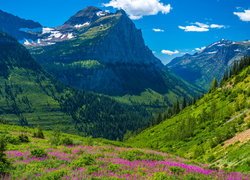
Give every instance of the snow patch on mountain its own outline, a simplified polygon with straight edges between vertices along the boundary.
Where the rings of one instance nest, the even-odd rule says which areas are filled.
[[[236,49],[236,50],[233,51],[235,52],[241,52],[241,50],[240,49]]]
[[[226,46],[226,44],[218,44],[217,46],[219,47]]]
[[[91,24],[89,22],[85,22],[87,23],[79,24],[75,25],[74,27],[78,29],[89,26]]]
[[[59,31],[51,31],[51,33],[49,37],[54,38],[60,38],[63,34]]]
[[[42,28],[42,34],[46,34],[50,33],[55,29],[51,28]]]
[[[25,39],[23,44],[27,46],[32,45],[33,41],[29,39],[30,40],[26,39]]]
[[[219,51],[213,51],[211,52],[207,52],[207,54],[215,54]]]
[[[99,17],[106,16],[107,13],[103,11],[100,11],[95,14]]]
[[[67,38],[70,39],[74,38],[73,33],[69,33],[68,35],[67,33]]]
[[[216,45],[220,44],[220,42],[216,42],[207,47],[208,48],[212,47]]]

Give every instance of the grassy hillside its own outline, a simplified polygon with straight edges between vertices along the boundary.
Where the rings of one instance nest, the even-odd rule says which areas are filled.
[[[5,152],[0,147],[0,156],[3,151],[6,155],[8,166],[2,166],[0,157],[0,175],[4,173],[3,178],[8,179],[96,179],[112,179],[116,180],[121,179],[143,179],[147,180],[178,179],[188,180],[193,179],[206,180],[219,179],[217,180],[236,179],[248,179],[249,175],[238,173],[229,173],[225,171],[208,169],[207,165],[199,164],[195,164],[185,159],[156,151],[122,147],[123,143],[113,142],[108,140],[87,138],[50,131],[43,132],[43,138],[37,129],[25,128],[0,124],[0,143],[4,141],[8,143]]]
[[[22,125],[30,125],[35,126],[40,125],[48,129],[52,129],[58,126],[59,128],[68,132],[76,132],[71,122],[72,118],[65,113],[61,111],[60,104],[57,99],[59,91],[54,84],[54,83],[50,78],[32,58],[24,47],[18,44],[15,40],[4,34],[0,34],[0,67],[1,71],[0,80],[0,121],[7,123],[12,123]]]
[[[149,115],[146,111],[141,108],[122,104],[110,98],[95,94],[78,91],[65,87],[58,83],[39,66],[34,60],[26,49],[15,40],[5,34],[0,33],[0,120],[2,123],[15,124],[23,126],[40,126],[46,129],[59,129],[65,132],[79,134],[87,136],[100,137],[111,139],[122,139],[124,134],[128,131],[134,131],[139,128],[148,126],[150,124]],[[90,63],[79,65],[90,66],[94,63],[90,61]]]
[[[232,77],[219,88],[209,93],[199,100],[193,105],[186,108],[177,115],[171,118],[166,120],[158,125],[150,128],[144,131],[135,137],[131,138],[128,142],[130,144],[137,147],[146,147],[160,150],[165,152],[169,152],[201,162],[212,163],[214,167],[219,167],[234,170],[250,172],[249,158],[250,146],[248,129],[250,128],[250,73],[250,68],[249,66],[237,75]],[[237,139],[237,137],[245,137],[242,139]]]

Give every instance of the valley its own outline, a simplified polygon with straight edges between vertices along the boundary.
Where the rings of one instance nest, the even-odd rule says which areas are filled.
[[[242,40],[246,35],[247,19],[238,12],[231,13],[239,17],[242,22],[234,26],[239,19],[234,19],[231,25],[212,24],[213,18],[205,18],[207,22],[187,21],[187,26],[177,25],[174,19],[179,23],[186,18],[177,17],[178,10],[160,0],[145,0],[146,7],[138,0],[130,1],[113,0],[101,4],[83,2],[85,7],[69,17],[75,7],[66,13],[52,12],[58,19],[48,18],[46,14],[36,14],[32,11],[25,11],[26,18],[47,20],[47,27],[33,20],[28,20],[7,12],[0,10],[0,180],[17,179],[26,180],[69,180],[73,179],[100,180],[222,180],[250,180],[250,40]],[[173,57],[168,64],[164,64],[164,56]],[[193,47],[207,42],[209,45],[199,48]],[[174,10],[171,18],[161,19]],[[158,50],[163,45],[173,50]],[[158,25],[162,24],[162,28],[153,27],[153,22]],[[77,2],[66,5],[69,9]],[[240,13],[248,13],[247,9]],[[188,12],[185,17],[193,14]],[[41,4],[44,9],[50,10]],[[153,20],[153,15],[158,18]],[[153,51],[148,47],[154,47]]]

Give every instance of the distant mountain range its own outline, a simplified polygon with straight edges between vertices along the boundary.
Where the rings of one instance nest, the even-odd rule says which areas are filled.
[[[206,47],[202,50],[194,54],[195,55],[185,54],[184,56],[173,59],[167,66],[169,69],[182,78],[192,84],[194,84],[206,90],[208,90],[211,81],[215,78],[221,80],[226,70],[236,61],[240,59],[245,56],[250,56],[250,41],[237,42],[226,40],[221,40]]]
[[[140,29],[139,31],[123,10],[120,10],[115,13],[107,12],[95,7],[90,6],[78,12],[66,21],[63,25],[53,28],[47,27],[43,27],[38,23],[28,20],[24,20],[10,14],[3,12],[0,13],[0,28],[15,37],[29,49],[31,53],[42,66],[53,76],[65,84],[75,88],[104,94],[114,96],[135,95],[139,95],[147,90],[151,90],[164,96],[168,103],[179,97],[184,97],[189,98],[200,93],[200,89],[207,91],[213,78],[220,80],[228,67],[235,61],[246,55],[250,54],[250,41],[236,42],[225,40],[219,41],[192,55],[188,54],[174,59],[165,67],[160,60],[155,57],[152,52],[145,44]],[[13,19],[12,26],[4,19]]]

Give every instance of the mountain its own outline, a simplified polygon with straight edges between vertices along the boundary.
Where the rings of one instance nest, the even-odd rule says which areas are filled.
[[[41,125],[45,128],[52,129],[58,126],[63,130],[70,132],[75,131],[71,121],[72,118],[60,110],[60,103],[56,100],[55,95],[58,94],[56,88],[51,80],[42,69],[41,66],[36,63],[27,50],[14,39],[3,33],[0,33],[0,67],[1,71],[0,76],[0,119],[2,122],[11,123],[22,125],[27,125],[36,126]]]
[[[25,42],[25,40],[33,40],[37,39],[37,34],[38,34],[42,31],[42,27],[41,24],[38,23],[31,20],[26,20],[13,15],[0,10],[0,31],[3,32],[7,33],[13,37],[20,41]]]
[[[197,93],[197,89],[187,84],[169,72],[167,68],[155,57],[151,51],[145,44],[142,36],[142,32],[136,28],[134,24],[122,9],[114,13],[106,12],[94,7],[87,7],[73,16],[61,26],[55,28],[41,37],[38,42],[32,42],[27,46],[32,54],[41,65],[51,74],[65,84],[75,88],[115,96],[122,96],[127,94],[132,95],[137,95],[149,89],[161,94],[167,94],[173,97],[185,96],[190,97]],[[65,39],[69,33],[71,38]]]
[[[107,97],[101,96],[96,94],[73,90],[60,84],[44,71],[31,56],[27,49],[21,45],[13,38],[3,33],[0,33],[0,119],[1,123],[16,124],[23,126],[39,126],[45,129],[57,129],[65,132],[96,137],[104,137],[110,139],[122,139],[124,134],[128,131],[135,131],[140,128],[147,127],[150,123],[149,114],[139,107],[125,105]]]
[[[237,42],[226,40],[221,40],[208,46],[201,51],[194,54],[195,55],[185,54],[184,56],[173,59],[167,66],[176,74],[182,78],[190,83],[195,84],[200,87],[208,90],[211,82],[215,77],[217,80],[221,80],[225,72],[234,62],[238,60],[244,56],[250,55],[250,41]]]
[[[110,13],[103,12],[101,9],[100,9],[96,7],[90,6],[89,7],[79,11],[67,21],[63,24],[65,25],[74,26],[83,24],[87,22],[91,23],[97,20],[100,16],[104,16]]]
[[[168,119],[157,125],[147,129],[141,133],[129,139],[128,144],[132,146],[152,148],[154,149],[176,154],[183,157],[191,159],[194,161],[211,164],[213,168],[224,168],[228,170],[249,172],[250,170],[249,166],[250,140],[249,136],[250,130],[250,71],[250,58],[248,58],[239,66],[241,70],[235,71],[236,73],[223,82],[222,86],[205,95],[194,104],[184,109],[177,115]],[[245,64],[245,68],[242,69],[242,64]],[[237,69],[236,66],[231,69]]]

